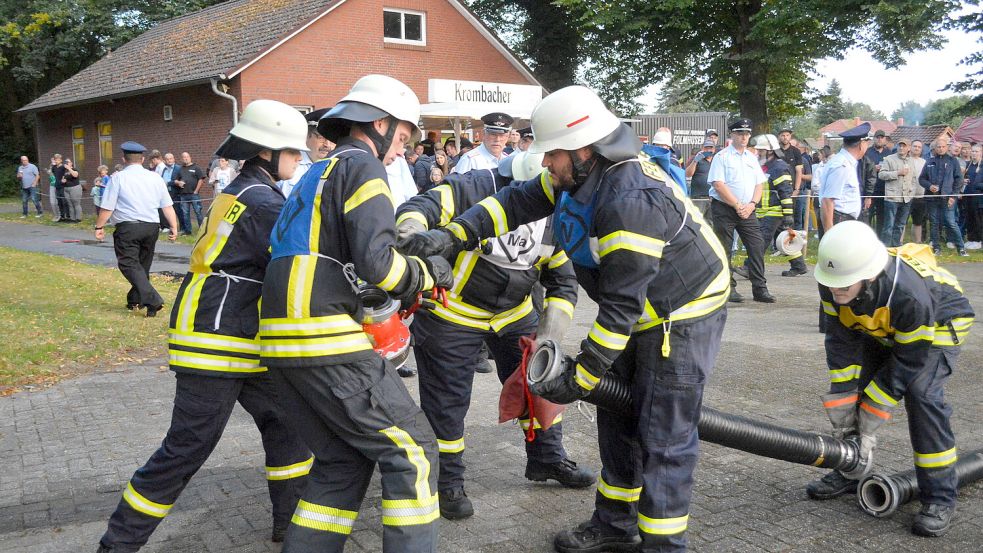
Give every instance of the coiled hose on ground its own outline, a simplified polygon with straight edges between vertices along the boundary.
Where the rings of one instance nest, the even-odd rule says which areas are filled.
[[[914,469],[890,475],[874,474],[868,476],[861,481],[858,487],[857,498],[862,510],[875,517],[886,517],[891,515],[901,506],[912,500],[918,494],[918,485]],[[956,476],[960,487],[983,478],[983,448],[966,454],[961,454],[955,465]]]

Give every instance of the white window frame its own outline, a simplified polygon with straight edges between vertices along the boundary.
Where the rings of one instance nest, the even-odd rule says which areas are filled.
[[[383,8],[383,13],[390,12],[400,14],[401,28],[401,36],[405,37],[405,14],[413,15],[421,17],[421,36],[422,40],[410,40],[403,38],[390,38],[383,35],[384,41],[386,43],[422,46],[427,46],[427,21],[426,12],[397,8]]]

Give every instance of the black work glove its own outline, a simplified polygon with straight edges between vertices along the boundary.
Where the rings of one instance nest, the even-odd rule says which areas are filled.
[[[443,228],[438,228],[407,236],[397,241],[397,249],[404,254],[421,257],[441,256],[447,258],[451,258],[464,249],[462,242],[449,231]]]
[[[576,366],[576,361],[567,355],[563,357],[563,371],[556,377],[550,380],[532,383],[529,386],[531,392],[549,401],[559,404],[568,404],[582,399],[588,395],[589,391],[583,388],[575,382]]]
[[[437,255],[433,255],[422,259],[434,281],[434,286],[440,288],[448,289],[452,287],[454,283],[453,268],[445,258]]]
[[[793,216],[783,216],[783,225],[787,228],[792,228],[794,224],[794,220]]]

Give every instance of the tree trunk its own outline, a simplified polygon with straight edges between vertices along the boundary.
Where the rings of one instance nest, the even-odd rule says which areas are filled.
[[[738,102],[741,116],[751,119],[755,134],[766,133],[770,128],[770,119],[767,106],[767,70],[760,60],[765,53],[765,45],[758,41],[748,38],[752,28],[752,19],[762,8],[762,0],[752,0],[745,2],[738,2],[735,7],[739,23],[734,38],[735,56],[738,68]]]

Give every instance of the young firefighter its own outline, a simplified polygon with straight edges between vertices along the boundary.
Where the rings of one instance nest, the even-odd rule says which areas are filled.
[[[487,242],[481,251],[460,252],[454,262],[455,284],[447,293],[448,306],[438,305],[429,312],[417,314],[411,326],[420,381],[421,405],[437,435],[440,464],[438,486],[441,514],[450,520],[472,516],[473,508],[464,490],[464,420],[470,404],[475,362],[483,342],[489,345],[502,383],[517,369],[523,355],[519,339],[535,332],[538,338],[560,341],[572,318],[577,295],[576,277],[564,251],[554,246],[551,237],[546,235],[547,218],[520,226],[515,231]],[[503,159],[498,169],[482,169],[447,176],[442,184],[402,205],[397,212],[397,232],[402,242],[410,235],[448,224],[452,218],[513,183],[546,176],[541,164],[544,155],[521,152]],[[594,475],[568,459],[562,445],[560,415],[546,431],[538,430],[534,442],[526,442],[526,478],[542,481],[550,478],[570,487],[586,487],[594,483]],[[545,311],[541,321],[533,307],[530,294],[536,281],[542,281],[546,289]],[[530,423],[528,418],[519,421],[525,431]],[[531,423],[539,429],[540,420]]]
[[[639,157],[641,144],[634,132],[607,109],[597,95],[583,86],[570,86],[545,97],[532,112],[531,121],[535,139],[529,151],[543,153],[550,177],[504,188],[440,228],[413,235],[407,241],[406,250],[425,252],[476,248],[482,239],[508,233],[521,225],[553,215],[554,235],[573,263],[579,283],[598,304],[598,316],[575,361],[567,357],[563,374],[532,391],[556,403],[570,403],[586,396],[609,369],[633,386],[635,412],[632,417],[598,409],[598,441],[603,465],[592,519],[557,535],[553,545],[561,552],[635,551],[685,551],[693,471],[698,459],[697,426],[704,387],[716,357],[725,320],[730,278],[726,252],[696,208],[669,176],[646,156]]]
[[[269,258],[269,235],[285,199],[274,183],[291,176],[305,148],[306,122],[296,109],[276,101],[258,99],[247,106],[240,119],[216,153],[222,157],[247,160],[240,173],[214,201],[202,226],[191,256],[189,268],[171,310],[169,338],[170,369],[176,372],[176,388],[171,425],[160,448],[132,477],[100,543],[99,553],[123,553],[137,551],[169,512],[182,490],[216,447],[237,401],[254,419],[261,433],[266,457],[266,472],[273,509],[273,542],[282,540],[312,461],[309,451],[289,426],[277,404],[276,388],[260,361],[258,333],[260,293]]]
[[[830,499],[856,490],[857,480],[870,470],[877,429],[891,418],[891,413],[903,398],[908,416],[921,509],[915,517],[911,532],[932,538],[946,533],[955,510],[957,480],[954,465],[957,459],[955,440],[950,424],[951,408],[944,399],[944,388],[975,315],[956,278],[949,271],[937,266],[927,247],[910,244],[888,251],[870,227],[859,221],[843,221],[826,232],[820,244],[814,277],[818,280],[823,309],[828,318],[825,343],[831,386],[823,401],[837,437],[856,435],[860,445],[861,467],[849,475],[834,470],[806,487],[812,499]]]
[[[329,157],[313,164],[292,192],[271,235],[272,258],[264,284],[260,326],[261,356],[279,385],[284,408],[315,456],[307,487],[287,533],[283,552],[342,552],[377,463],[382,474],[383,552],[419,553],[437,551],[436,445],[432,429],[395,372],[374,350],[360,323],[356,281],[358,277],[408,302],[415,300],[419,292],[453,285],[450,265],[442,257],[423,259],[401,255],[395,251],[394,207],[384,170],[412,137],[419,137],[420,104],[414,92],[400,81],[381,75],[368,75],[358,80],[346,96],[320,120],[317,132],[338,145]]]

